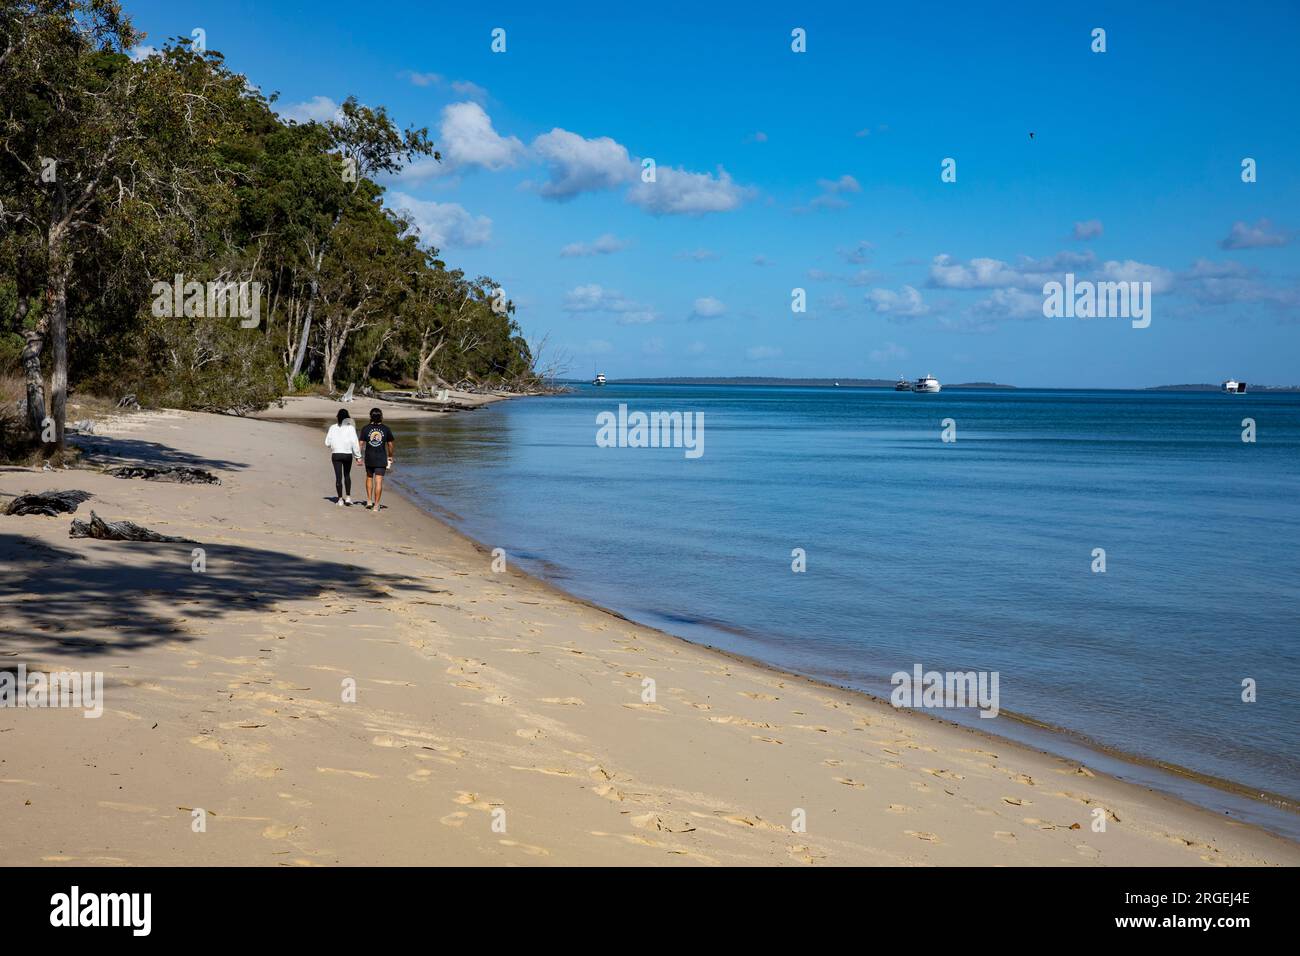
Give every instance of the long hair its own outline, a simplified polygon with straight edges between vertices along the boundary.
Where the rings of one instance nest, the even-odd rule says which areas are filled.
[[[350,414],[346,408],[340,408],[337,414],[337,422],[339,426],[341,426],[350,419]]]

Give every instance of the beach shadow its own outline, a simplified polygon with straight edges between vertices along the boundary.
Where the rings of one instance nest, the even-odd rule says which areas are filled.
[[[256,611],[277,602],[318,598],[330,593],[360,610],[366,601],[384,600],[397,591],[426,591],[424,582],[397,574],[378,577],[357,566],[308,558],[288,552],[227,545],[119,542],[87,543],[96,552],[90,556],[6,530],[0,532],[0,667],[14,659],[14,654],[107,654],[202,639],[186,631],[186,623],[207,631],[233,613]],[[206,571],[192,570],[194,547],[205,548]],[[132,564],[112,562],[113,550],[131,553]]]
[[[140,464],[158,466],[185,466],[203,468],[211,470],[236,470],[250,467],[248,463],[189,454],[160,443],[129,438],[88,435],[69,436],[69,441],[82,450],[84,462],[102,466]]]

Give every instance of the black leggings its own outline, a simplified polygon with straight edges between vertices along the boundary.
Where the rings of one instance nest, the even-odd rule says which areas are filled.
[[[331,457],[335,476],[336,491],[339,497],[344,496],[346,489],[346,495],[350,498],[351,486],[351,473],[353,457],[347,453],[340,454],[336,453]]]

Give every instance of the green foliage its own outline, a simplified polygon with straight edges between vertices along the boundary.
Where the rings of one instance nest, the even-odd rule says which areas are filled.
[[[532,357],[513,317],[513,303],[495,302],[495,283],[448,269],[435,249],[423,248],[407,222],[383,207],[383,190],[371,177],[395,173],[417,156],[437,155],[425,129],[398,129],[383,107],[363,106],[350,97],[330,123],[281,122],[262,95],[216,51],[196,51],[185,37],[165,44],[159,53],[136,63],[124,52],[139,38],[116,0],[0,0],[0,369],[15,364],[20,343],[16,301],[27,302],[26,330],[43,329],[58,313],[42,303],[65,302],[72,388],[98,389],[114,397],[130,392],[153,404],[222,411],[262,408],[286,388],[343,388],[348,381],[522,383],[533,382]],[[154,286],[179,276],[186,282],[260,282],[262,310],[255,328],[243,328],[237,319],[156,316]],[[59,156],[55,181],[39,176],[42,156]],[[44,372],[52,372],[49,341],[43,350]]]

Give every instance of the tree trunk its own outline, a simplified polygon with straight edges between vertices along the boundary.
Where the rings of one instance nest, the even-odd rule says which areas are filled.
[[[24,341],[20,359],[25,378],[28,428],[34,437],[40,435],[46,415],[44,383],[41,367],[41,357],[48,328],[48,315],[43,313],[35,329],[24,329],[25,320],[30,308],[30,295],[26,291],[19,295],[15,316],[17,328]]]
[[[440,340],[436,346],[426,355],[422,354],[420,358],[420,362],[417,374],[417,388],[423,389],[425,377],[433,360],[446,344],[446,338]]]
[[[287,379],[287,384],[290,390],[302,367],[307,348],[308,341],[311,329],[314,307],[318,286],[318,277],[314,274],[311,283],[311,291],[294,362]]]
[[[68,279],[68,268],[61,257],[51,256],[51,277],[49,297],[53,368],[51,379],[51,415],[54,420],[56,449],[60,451],[64,448],[64,441],[68,376],[67,283]]]
[[[334,390],[333,382],[334,376],[341,352],[341,347],[335,349],[327,339],[324,347],[323,364],[323,379],[327,394],[333,394]]]

